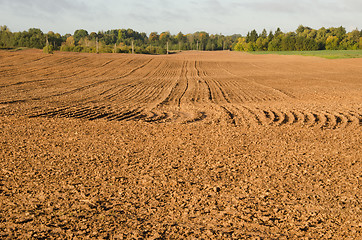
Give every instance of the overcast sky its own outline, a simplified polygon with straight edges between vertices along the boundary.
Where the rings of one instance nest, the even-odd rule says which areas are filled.
[[[54,31],[62,34],[71,33],[78,29],[86,29],[88,32],[124,28],[131,28],[137,31],[149,33],[153,31],[159,32],[168,31],[176,35],[180,30],[184,33],[192,33],[196,31],[206,31],[210,33],[220,33],[228,35],[236,33],[245,35],[249,31],[255,29],[260,33],[264,27],[269,31],[280,27],[284,32],[295,31],[300,24],[317,29],[321,27],[338,27],[342,25],[349,31],[362,28],[362,0],[233,0],[119,0],[0,0],[0,25],[7,25],[11,31],[23,31],[33,27],[40,28],[43,32]]]

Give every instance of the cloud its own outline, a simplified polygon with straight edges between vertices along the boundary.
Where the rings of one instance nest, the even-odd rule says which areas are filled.
[[[66,22],[69,18],[73,19],[73,22],[81,22],[85,20],[93,20],[97,17],[103,17],[107,16],[109,11],[105,4],[100,1],[91,1],[90,3],[79,0],[59,0],[55,1],[37,0],[33,0],[29,1],[25,0],[0,0],[1,5],[6,6],[8,11],[12,12],[15,18],[23,18],[34,19],[40,21],[44,20],[54,22],[58,24],[65,20]],[[61,20],[58,23],[57,20]]]
[[[60,0],[56,1],[36,0],[29,1],[25,0],[1,0],[0,2],[3,6],[7,6],[13,10],[21,14],[33,13],[42,14],[47,14],[52,13],[54,14],[63,13],[67,11],[88,11],[87,5],[80,1]]]
[[[250,1],[236,2],[232,3],[235,7],[253,11],[257,12],[280,13],[295,13],[308,10],[308,7],[310,10],[310,6],[311,0],[298,1],[292,0],[278,0],[274,1],[270,0],[256,0],[252,1],[248,0]]]
[[[343,14],[347,11],[359,12],[362,8],[362,2],[359,0],[346,0],[342,1],[336,0],[248,0],[244,1],[233,1],[233,5],[240,8],[257,12],[260,11],[271,13],[297,13],[303,15],[310,15],[311,13],[326,12],[339,14]]]
[[[356,0],[255,0],[185,0],[181,1],[167,0],[93,0],[89,1],[83,0],[0,0],[0,23],[8,25],[13,30],[24,30],[31,27],[38,27],[44,30],[51,30],[63,33],[72,32],[77,29],[83,28],[92,31],[105,30],[119,28],[132,28],[137,31],[151,32],[156,31],[160,32],[168,30],[174,33],[181,31],[185,33],[193,31],[203,30],[213,33],[222,33],[227,34],[240,33],[244,34],[253,29],[261,29],[274,30],[279,26],[285,31],[294,31],[300,24],[316,28],[323,26],[327,27],[331,26],[362,27],[357,20],[362,18],[362,0]]]
[[[47,30],[59,31],[63,33],[72,32],[77,29],[97,25],[100,27],[105,23],[101,23],[106,16],[109,16],[109,10],[100,0],[91,1],[91,3],[85,2],[81,0],[59,0],[55,1],[37,0],[28,1],[26,0],[0,0],[1,6],[5,6],[0,11],[0,21],[6,24],[13,24],[14,28],[21,31],[31,27],[41,28],[43,30],[49,31]]]
[[[183,2],[182,4],[175,2],[163,0],[151,0],[146,2],[144,1],[133,1],[132,4],[122,7],[118,3],[118,8],[113,8],[110,18],[116,21],[118,18],[122,25],[117,27],[135,28],[135,30],[149,32],[156,31],[160,32],[169,30],[170,31],[179,31],[183,29],[182,25],[186,25],[190,23],[191,17],[188,10],[183,7]]]
[[[221,4],[220,1],[216,0],[208,0],[205,5],[200,6],[205,8],[203,9],[208,13],[216,14],[221,15],[230,14],[233,10],[234,9],[230,8],[230,3],[229,3],[226,1]]]

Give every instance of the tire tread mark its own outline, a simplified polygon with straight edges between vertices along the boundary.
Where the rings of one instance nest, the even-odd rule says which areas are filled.
[[[181,95],[178,99],[177,103],[179,108],[181,107],[181,101],[182,99],[185,95],[189,87],[189,80],[187,76],[188,71],[187,68],[187,64],[186,64],[184,76],[186,80],[186,85],[184,90]]]

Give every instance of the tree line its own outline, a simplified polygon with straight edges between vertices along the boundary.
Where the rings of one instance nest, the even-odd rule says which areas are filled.
[[[44,49],[48,52],[55,50],[65,51],[95,53],[131,53],[154,54],[165,54],[169,51],[197,50],[202,51],[228,50],[243,51],[299,51],[322,50],[355,49],[362,49],[362,31],[356,29],[348,33],[344,27],[334,28],[321,28],[317,30],[300,25],[295,32],[291,32],[283,33],[279,28],[275,31],[268,32],[264,29],[260,34],[254,29],[245,36],[238,34],[227,36],[220,34],[210,34],[203,31],[190,34],[184,34],[181,32],[175,35],[165,32],[160,33],[154,32],[149,34],[137,32],[131,29],[119,29],[89,33],[83,29],[76,30],[73,35],[69,34],[62,35],[51,31],[47,33],[43,33],[40,29],[32,28],[27,31],[19,32],[11,32],[7,26],[0,26],[0,48],[14,48],[23,47]]]
[[[237,43],[234,46],[234,50],[241,51],[301,51],[324,50],[353,50],[362,49],[362,30],[360,31],[356,29],[350,32],[346,32],[346,30],[343,26],[336,28],[332,27],[327,29],[323,27],[317,30],[300,25],[295,32],[283,33],[279,28],[274,32],[268,32],[264,29],[260,35],[254,30],[248,33],[247,36],[239,38]]]

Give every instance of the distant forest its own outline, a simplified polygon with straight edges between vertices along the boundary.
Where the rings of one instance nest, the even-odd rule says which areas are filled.
[[[73,35],[69,34],[62,35],[51,31],[47,33],[43,33],[40,29],[32,28],[27,31],[19,32],[11,32],[7,26],[0,26],[0,48],[6,49],[23,47],[44,49],[45,52],[52,52],[53,50],[94,53],[98,52],[103,53],[131,53],[154,54],[166,54],[167,50],[172,51],[192,50],[207,51],[223,50],[246,51],[301,51],[324,50],[351,50],[362,49],[362,31],[356,29],[348,33],[344,27],[333,28],[321,28],[317,30],[312,28],[300,25],[295,32],[290,32],[284,33],[278,28],[275,32],[271,31],[269,33],[264,29],[260,34],[254,29],[245,36],[238,34],[227,36],[219,34],[210,34],[206,32],[196,32],[192,34],[184,34],[181,32],[174,36],[168,32],[157,33],[153,32],[149,35],[135,31],[131,29],[122,29],[94,32],[89,33],[85,30],[81,29],[75,31]]]

